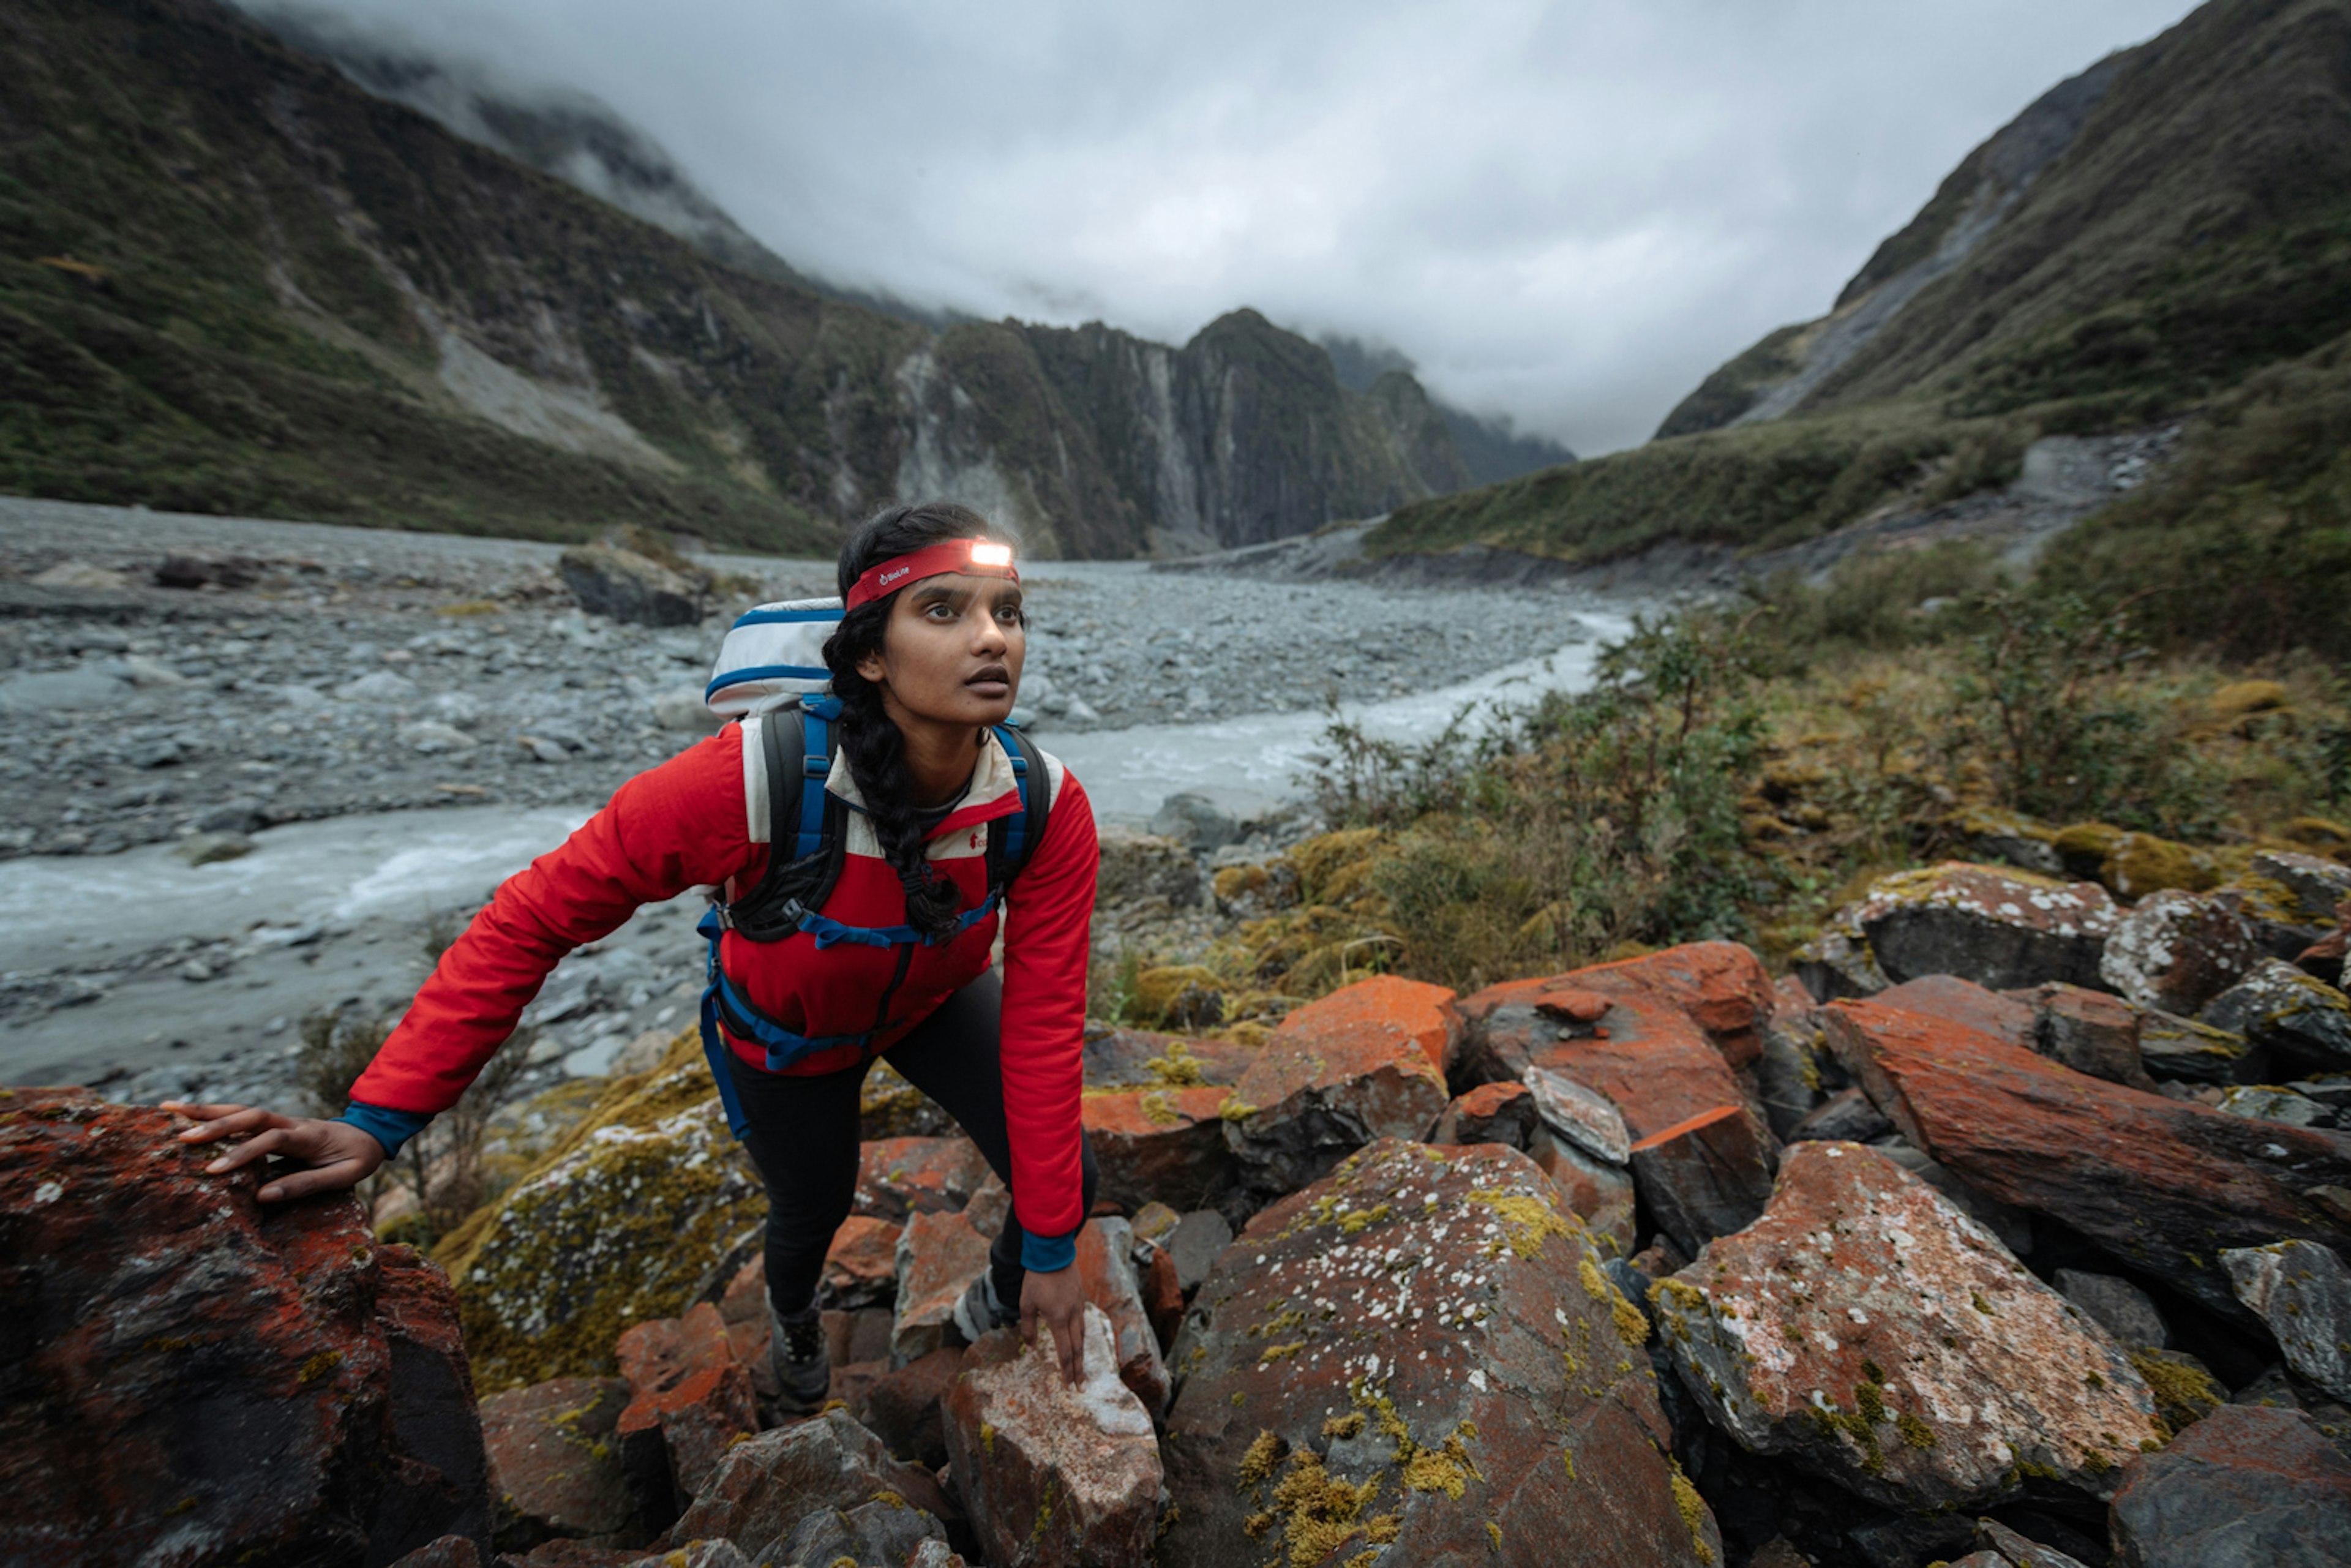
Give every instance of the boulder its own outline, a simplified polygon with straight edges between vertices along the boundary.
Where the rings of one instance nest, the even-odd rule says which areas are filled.
[[[1760,1121],[1741,1104],[1724,1104],[1650,1135],[1632,1145],[1631,1164],[1640,1197],[1659,1226],[1686,1254],[1696,1255],[1709,1240],[1741,1229],[1763,1213],[1772,1189],[1772,1150]]]
[[[942,1399],[962,1366],[965,1352],[960,1346],[934,1351],[873,1382],[850,1405],[857,1419],[878,1436],[895,1457],[915,1462],[934,1471],[947,1462],[942,1421]]]
[[[1889,988],[1873,998],[1884,1006],[1943,1019],[2028,1048],[2034,1046],[2037,1019],[2031,991],[2004,995],[1992,992],[1971,981],[1951,975],[1923,976]]]
[[[984,1155],[967,1136],[948,1137],[901,1137],[867,1141],[861,1145],[860,1176],[853,1207],[857,1214],[901,1223],[912,1213],[960,1211],[991,1175]]]
[[[566,1377],[491,1396],[481,1402],[480,1414],[488,1461],[496,1540],[507,1551],[524,1550],[550,1537],[611,1537],[630,1525],[635,1511],[614,1437],[618,1418],[632,1396],[625,1379]]]
[[[986,1558],[994,1568],[1142,1563],[1151,1559],[1163,1496],[1162,1465],[1149,1415],[1120,1378],[1112,1323],[1098,1307],[1088,1304],[1083,1334],[1082,1383],[1074,1389],[1065,1382],[1046,1334],[1025,1345],[1015,1329],[994,1330],[974,1346],[946,1399],[946,1432],[953,1473]]]
[[[1479,1085],[1450,1103],[1430,1133],[1428,1142],[1438,1145],[1503,1144],[1524,1150],[1538,1121],[1533,1096],[1525,1085],[1510,1080]]]
[[[2121,1464],[2162,1440],[2152,1395],[2121,1351],[2019,1264],[1995,1237],[1896,1164],[1855,1144],[1802,1144],[1790,1151],[1768,1212],[1745,1232],[1716,1241],[1694,1265],[1652,1290],[1660,1333],[1683,1382],[1716,1425],[1752,1452],[1779,1454],[1883,1506],[1911,1511],[1983,1506],[2020,1494],[2029,1476],[2105,1496]]]
[[[2117,921],[2099,961],[2099,977],[2106,986],[2138,1006],[2191,1014],[2240,979],[2262,955],[2251,925],[2223,899],[2164,890],[2144,899]]]
[[[956,1517],[930,1471],[893,1459],[878,1437],[836,1408],[816,1416],[735,1443],[670,1533],[672,1541],[726,1539],[754,1559],[792,1532],[810,1515],[822,1511],[855,1509],[887,1492],[927,1513],[945,1518]]]
[[[2119,915],[2106,891],[2092,883],[2067,883],[2032,873],[1949,862],[1879,879],[1858,903],[1837,915],[1836,926],[1866,950],[1886,979],[1896,984],[1926,975],[1953,975],[1996,991],[2053,980],[2095,987],[2104,945]],[[1813,977],[1800,966],[1808,986]]]
[[[1632,1139],[1620,1113],[1605,1096],[1560,1071],[1531,1063],[1524,1071],[1524,1082],[1541,1124],[1558,1139],[1606,1164],[1621,1166],[1631,1162]]]
[[[1290,1014],[1236,1085],[1224,1113],[1228,1142],[1249,1186],[1265,1195],[1289,1193],[1318,1178],[1346,1154],[1379,1137],[1421,1138],[1448,1103],[1443,1073],[1431,1057],[1443,1055],[1443,1037],[1430,1039],[1441,1014],[1440,988],[1400,989],[1383,977],[1345,988]]]
[[[260,560],[239,555],[226,556],[195,553],[178,553],[167,555],[152,574],[157,586],[183,590],[196,590],[209,585],[230,589],[247,587],[258,580],[263,569]]]
[[[889,1568],[906,1563],[919,1546],[931,1542],[944,1548],[947,1538],[936,1519],[894,1497],[880,1497],[849,1510],[827,1509],[806,1516],[768,1560],[785,1564],[806,1564],[810,1568],[836,1568],[841,1563],[885,1565]]]
[[[1583,1221],[1604,1253],[1616,1259],[1630,1255],[1637,1239],[1637,1192],[1633,1171],[1628,1166],[1597,1159],[1542,1125],[1531,1136],[1526,1152],[1551,1180],[1560,1205]]]
[[[1276,798],[1253,790],[1213,787],[1185,791],[1164,798],[1150,824],[1151,831],[1186,844],[1198,854],[1207,854],[1249,836],[1282,810],[1283,803]]]
[[[1233,1228],[1221,1214],[1211,1210],[1183,1214],[1175,1231],[1169,1236],[1166,1249],[1175,1262],[1181,1289],[1188,1294],[1205,1281],[1220,1255],[1233,1239]]]
[[[2037,987],[2030,993],[2034,1008],[2032,1044],[2040,1053],[2071,1068],[2107,1081],[2151,1090],[2155,1087],[2142,1062],[2138,1044],[2139,1015],[2132,1007],[2110,995],[2059,982]]]
[[[2291,1065],[2314,1071],[2351,1071],[2351,1004],[2344,992],[2279,959],[2264,958],[2252,967],[2241,982],[2212,998],[2198,1015],[2201,1022],[2243,1036],[2250,1047],[2264,1048]]]
[[[694,1301],[716,1296],[758,1245],[767,1207],[763,1186],[742,1147],[731,1136],[697,1041],[689,1032],[675,1041],[661,1071],[612,1081],[590,1110],[503,1195],[465,1221],[434,1252],[457,1282],[475,1376],[486,1390],[517,1387],[560,1375],[609,1375],[616,1369],[611,1348],[624,1328],[684,1312]]]
[[[1847,1088],[1828,1098],[1792,1128],[1788,1136],[1788,1142],[1829,1141],[1867,1143],[1888,1134],[1893,1126],[1858,1088]]]
[[[1075,1268],[1079,1270],[1088,1301],[1103,1312],[1110,1322],[1118,1375],[1155,1419],[1165,1410],[1172,1393],[1171,1381],[1142,1291],[1142,1279],[1134,1259],[1134,1240],[1126,1221],[1116,1217],[1098,1217],[1088,1221],[1077,1234]]]
[[[1751,1065],[1762,1051],[1761,1030],[1773,1016],[1778,996],[1771,978],[1751,949],[1734,942],[1708,941],[1680,945],[1642,956],[1588,967],[1557,977],[1560,982],[1614,1002],[1633,996],[1655,998],[1681,1010],[1735,1068]],[[1587,1018],[1554,1003],[1548,1009],[1560,1022],[1603,1022],[1599,1012]]]
[[[2351,867],[2332,860],[2296,852],[2264,850],[2254,852],[2249,862],[2249,877],[2269,881],[2283,889],[2291,904],[2283,913],[2300,925],[2325,927],[2336,923],[2338,906],[2351,896]]]
[[[710,735],[723,727],[725,720],[710,708],[704,690],[697,686],[686,686],[655,694],[648,701],[648,711],[656,727],[664,732]]]
[[[378,1242],[358,1201],[343,1194],[263,1207],[257,1166],[215,1176],[203,1168],[217,1151],[176,1141],[191,1122],[163,1110],[108,1104],[80,1090],[0,1089],[0,1267],[13,1326],[0,1348],[0,1472],[9,1479],[9,1509],[0,1523],[0,1559],[28,1563],[153,1561],[194,1565],[253,1560],[390,1562],[452,1533],[487,1542],[487,1469],[452,1292],[442,1273],[409,1249]]]
[[[736,1360],[716,1306],[699,1301],[680,1319],[655,1320],[632,1327],[620,1337],[614,1352],[632,1396],[615,1426],[622,1469],[637,1502],[639,1519],[648,1529],[663,1529],[703,1486],[730,1446],[759,1425],[749,1373]]]
[[[2239,1299],[2268,1326],[2293,1370],[2339,1400],[2351,1401],[2351,1271],[2334,1249],[2306,1241],[2290,1240],[2262,1248],[2231,1249],[2221,1256]]]
[[[2029,1538],[1989,1517],[1976,1521],[1976,1539],[1980,1550],[1974,1556],[1992,1559],[1983,1568],[2085,1568],[2079,1559]]]
[[[1843,923],[1850,907],[1790,955],[1793,971],[1808,992],[1825,999],[1864,998],[1878,994],[1892,984],[1857,928],[1848,929]]]
[[[1257,1215],[1201,1289],[1178,1340],[1174,1362],[1185,1372],[1165,1441],[1174,1511],[1156,1559],[1165,1568],[1284,1562],[1499,1563],[1621,1567],[1720,1563],[1722,1544],[1707,1505],[1660,1451],[1668,1436],[1646,1354],[1647,1322],[1611,1283],[1580,1225],[1555,1208],[1549,1184],[1527,1156],[1494,1144],[1442,1149],[1386,1138],[1352,1155],[1322,1181]]]
[[[904,1225],[869,1216],[852,1214],[841,1224],[828,1249],[817,1292],[818,1304],[827,1308],[847,1310],[890,1303],[895,1291],[897,1239]]]
[[[1175,1089],[1210,1084],[1232,1085],[1259,1056],[1258,1048],[1213,1039],[1195,1039],[1136,1029],[1109,1027],[1090,1023],[1082,1048],[1083,1081],[1088,1089],[1141,1088]]]
[[[2221,1092],[2213,1107],[2230,1114],[2304,1127],[2335,1125],[2335,1113],[2332,1107],[2291,1089],[2259,1085],[2237,1085]]]
[[[1866,1002],[1836,1002],[1824,1010],[1828,1039],[1840,1058],[1910,1143],[1999,1202],[2056,1218],[2092,1239],[2136,1273],[2159,1279],[2233,1317],[2244,1314],[2218,1260],[2220,1250],[2297,1237],[2340,1248],[2351,1239],[2351,1215],[2332,1209],[2313,1195],[2314,1187],[2351,1186],[2351,1146],[2325,1133],[2255,1123],[2071,1071],[2022,1047],[1959,1025]]]
[[[699,622],[703,612],[704,586],[647,557],[600,542],[564,550],[559,558],[558,570],[580,608],[589,613],[625,622],[654,626],[684,626]]]
[[[2325,1442],[2307,1416],[2293,1410],[2233,1406],[2220,1409],[2187,1429],[2166,1448],[2133,1461],[2114,1495],[2109,1518],[2114,1560],[2120,1568],[2322,1568],[2351,1561],[2351,1461]]]
[[[2152,1009],[2140,1016],[2137,1041],[2142,1066],[2157,1080],[2216,1084],[2224,1084],[2258,1078],[2267,1068],[2271,1055],[2267,1050],[2252,1051],[2242,1036],[2189,1019]]]
[[[2055,1271],[2054,1283],[2060,1293],[2098,1322],[2119,1343],[2126,1347],[2167,1347],[2170,1343],[2168,1327],[2152,1299],[2136,1285],[2118,1277],[2061,1268]]]
[[[483,1559],[476,1543],[467,1537],[457,1535],[444,1536],[398,1559],[392,1568],[481,1568]]]
[[[1230,1194],[1239,1179],[1239,1168],[1226,1135],[1223,1111],[1234,1092],[1230,1087],[1202,1084],[1191,1086],[1089,1091],[1081,1103],[1082,1124],[1099,1169],[1098,1197],[1129,1209],[1156,1199],[1181,1209],[1216,1204]]]
[[[1832,1092],[1829,1079],[1838,1071],[1823,1048],[1815,1009],[1807,1006],[1797,1011],[1783,1007],[1763,1031],[1763,1051],[1756,1068],[1758,1099],[1773,1135],[1786,1142],[1796,1128]]]
[[[991,1238],[980,1234],[963,1215],[955,1213],[917,1213],[909,1219],[898,1241],[896,1297],[891,1346],[893,1365],[903,1366],[947,1344],[953,1333],[953,1311],[970,1282],[988,1269]]]

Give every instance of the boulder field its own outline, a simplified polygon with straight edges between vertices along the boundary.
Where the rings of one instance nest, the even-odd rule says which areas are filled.
[[[12,1484],[0,1558],[14,1563],[402,1563],[411,1568],[1157,1563],[1172,1568],[1501,1563],[1886,1567],[2337,1563],[2351,1550],[2351,1007],[2338,988],[2340,933],[2287,922],[2226,888],[2116,902],[2105,887],[1956,863],[1888,879],[1837,917],[1788,979],[1735,943],[1705,943],[1458,995],[1378,976],[1298,1009],[1257,1045],[1089,1027],[1083,1118],[1103,1179],[1077,1261],[1090,1298],[1081,1387],[1010,1330],[964,1344],[946,1309],[981,1268],[1009,1197],[973,1145],[949,1129],[877,1118],[820,1291],[835,1383],[822,1415],[781,1419],[772,1403],[756,1176],[726,1134],[690,1039],[649,1071],[611,1081],[571,1130],[428,1258],[377,1240],[346,1197],[261,1208],[253,1173],[208,1176],[171,1116],[70,1090],[0,1090],[0,1256],[15,1312],[0,1346],[0,1473]]]

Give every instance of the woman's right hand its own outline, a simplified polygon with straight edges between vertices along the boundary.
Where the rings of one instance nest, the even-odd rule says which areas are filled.
[[[256,1194],[263,1202],[277,1202],[310,1195],[350,1188],[375,1171],[386,1159],[385,1150],[371,1134],[348,1123],[283,1115],[262,1108],[226,1104],[193,1104],[167,1101],[160,1107],[191,1117],[200,1124],[177,1134],[182,1143],[201,1144],[252,1134],[206,1166],[207,1174],[227,1173],[270,1155],[294,1161],[304,1166],[268,1182]]]

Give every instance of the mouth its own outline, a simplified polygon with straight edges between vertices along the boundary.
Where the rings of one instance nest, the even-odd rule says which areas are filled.
[[[1004,664],[990,664],[977,671],[964,683],[967,690],[976,696],[989,701],[1000,700],[1008,695],[1011,690],[1009,671]]]

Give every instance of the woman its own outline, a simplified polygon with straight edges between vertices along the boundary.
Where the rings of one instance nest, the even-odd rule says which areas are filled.
[[[1010,713],[1026,649],[1020,590],[1008,549],[967,508],[936,504],[885,509],[852,532],[837,570],[846,612],[823,651],[836,695],[839,751],[823,789],[844,804],[840,874],[818,911],[824,933],[786,927],[771,941],[726,928],[716,949],[736,1007],[720,1009],[715,1027],[730,1105],[770,1197],[766,1248],[774,1368],[788,1410],[813,1410],[825,1399],[830,1372],[813,1295],[826,1251],[855,1196],[862,1079],[877,1053],[956,1118],[1010,1190],[1011,1214],[956,1317],[967,1337],[1018,1320],[1026,1337],[1047,1325],[1068,1378],[1079,1378],[1083,1298],[1073,1262],[1075,1236],[1092,1205],[1095,1172],[1080,1127],[1084,983],[1098,852],[1091,810],[1075,778],[1042,754],[1050,811],[1002,896],[1004,975],[992,973],[988,823],[1022,810],[1014,766],[992,727]],[[725,885],[729,903],[763,886],[769,826],[747,807],[745,726],[735,725],[629,782],[561,847],[507,881],[444,957],[332,1122],[228,1105],[175,1106],[202,1123],[180,1135],[192,1144],[251,1134],[206,1168],[225,1172],[272,1155],[305,1167],[270,1179],[258,1195],[270,1202],[355,1185],[464,1092],[563,955],[619,927],[637,907],[701,884]]]

